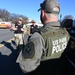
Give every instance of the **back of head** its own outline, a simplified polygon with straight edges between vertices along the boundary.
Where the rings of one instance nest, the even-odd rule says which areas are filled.
[[[44,2],[40,4],[40,9],[37,11],[41,10],[41,13],[40,17],[41,21],[43,24],[49,22],[58,21],[58,15],[60,11],[60,7],[58,2],[56,1],[58,0],[44,0]]]
[[[48,13],[59,14],[60,10],[60,7],[57,1],[58,0],[44,0],[44,2],[40,4],[40,8],[41,7],[38,11],[40,10],[44,10]]]

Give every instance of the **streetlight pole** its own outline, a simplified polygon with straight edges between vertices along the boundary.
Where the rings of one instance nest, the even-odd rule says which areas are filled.
[[[61,23],[62,13],[61,15],[60,13],[60,25]]]

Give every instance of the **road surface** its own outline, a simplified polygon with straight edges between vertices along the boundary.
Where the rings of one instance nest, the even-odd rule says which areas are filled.
[[[4,41],[6,41],[14,37],[14,32],[12,31],[11,33],[10,29],[0,29],[0,43]]]
[[[13,34],[15,34],[8,29],[0,29],[0,44],[4,45],[2,46],[0,46],[0,75],[27,75],[23,73],[19,67],[19,64],[16,63],[16,60],[19,53],[17,49],[16,51],[15,43],[14,40],[10,40],[11,39],[13,38]],[[9,39],[10,41],[8,41]]]

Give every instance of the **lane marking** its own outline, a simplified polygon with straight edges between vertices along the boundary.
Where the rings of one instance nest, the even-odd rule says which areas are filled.
[[[13,39],[14,41],[14,38],[11,39],[7,41],[6,42],[10,43]],[[4,46],[4,44],[0,44],[0,48]]]

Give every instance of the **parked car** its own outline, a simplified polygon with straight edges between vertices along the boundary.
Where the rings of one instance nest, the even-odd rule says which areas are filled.
[[[0,22],[0,28],[11,28],[12,24],[11,26],[11,22]]]

